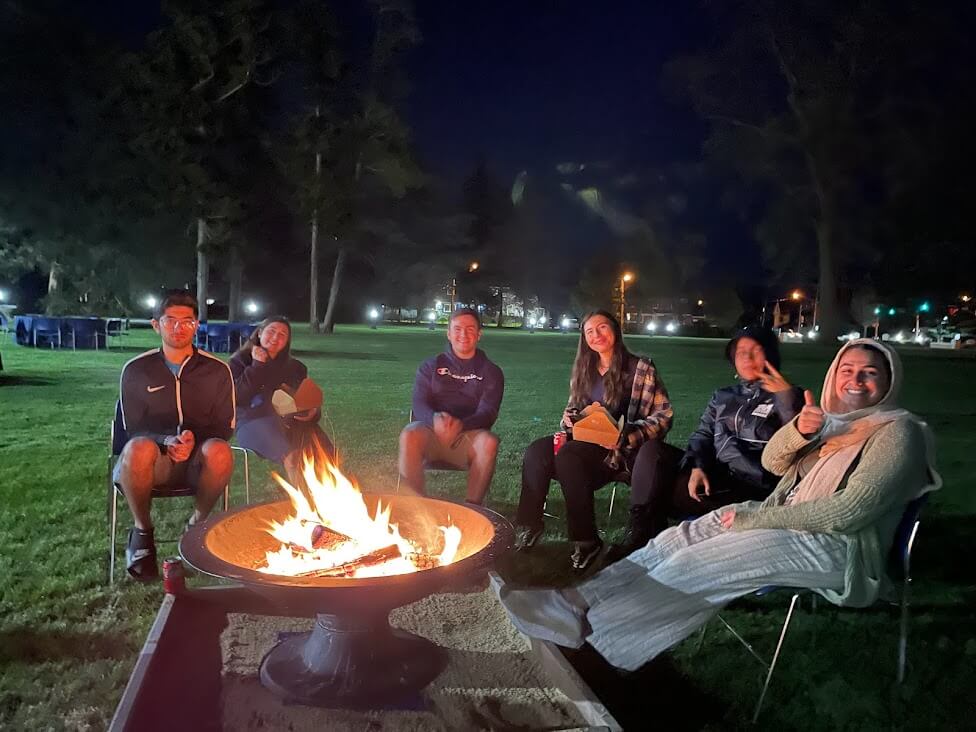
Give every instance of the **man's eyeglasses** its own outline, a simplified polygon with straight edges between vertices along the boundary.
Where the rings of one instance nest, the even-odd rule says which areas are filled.
[[[198,321],[192,318],[175,318],[168,316],[164,316],[159,319],[160,324],[171,330],[181,330],[194,329],[197,327]]]

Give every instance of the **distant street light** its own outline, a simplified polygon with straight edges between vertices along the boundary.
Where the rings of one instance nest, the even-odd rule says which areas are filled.
[[[474,261],[470,263],[468,271],[473,272],[477,271],[479,267],[479,263],[476,261]]]
[[[700,298],[697,302],[697,304],[700,308],[701,307],[704,305],[704,301],[701,299]]]
[[[213,305],[215,302],[215,298],[207,298],[206,300],[206,304],[209,305]]]
[[[669,322],[666,327],[666,331],[669,333],[674,333],[677,329],[677,325],[673,322]]]
[[[647,323],[646,328],[647,331],[652,333],[655,332],[657,327],[655,321],[651,321]]]
[[[146,306],[151,309],[155,308],[158,302],[157,298],[155,296],[149,295],[144,300]]]
[[[626,284],[634,279],[633,274],[628,272],[623,274],[622,274],[620,282],[620,314],[619,321],[622,328],[625,322],[625,296]]]
[[[570,326],[570,321],[569,319],[564,317],[561,321],[561,327],[563,330],[567,330]]]
[[[0,303],[4,302],[6,299],[6,291],[1,289],[0,290]]]
[[[248,313],[253,315],[259,312],[260,308],[258,304],[255,301],[251,300],[245,304],[245,308]]]
[[[920,342],[921,335],[920,326],[920,314],[924,312],[926,313],[930,311],[930,305],[928,301],[924,301],[919,304],[916,310],[916,314],[915,327],[914,331],[916,335],[916,341]]]
[[[369,318],[371,322],[370,329],[376,329],[376,322],[379,317],[379,311],[375,308],[371,308],[368,314]]]
[[[429,323],[428,330],[435,330],[436,322],[436,317],[437,317],[435,312],[432,311],[428,313],[427,318]]]
[[[791,294],[790,298],[796,301],[797,301],[803,298],[803,294],[802,292],[798,290],[794,290]]]

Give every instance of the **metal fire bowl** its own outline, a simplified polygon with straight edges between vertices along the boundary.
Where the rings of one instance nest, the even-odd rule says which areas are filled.
[[[270,520],[282,521],[293,511],[289,500],[284,500],[246,506],[213,516],[189,528],[180,542],[180,552],[185,561],[198,571],[220,578],[241,582],[280,608],[294,610],[296,614],[356,612],[381,606],[388,610],[420,599],[443,587],[488,569],[496,559],[512,546],[513,528],[503,516],[485,508],[425,497],[364,493],[363,498],[373,516],[378,502],[391,507],[391,523],[396,523],[402,536],[432,546],[440,546],[441,536],[438,526],[457,525],[463,533],[456,561],[448,565],[406,574],[369,578],[332,578],[292,577],[258,572],[256,567],[264,565],[266,552],[280,546],[278,541],[264,531]]]
[[[447,662],[446,652],[427,639],[390,627],[389,610],[422,598],[446,586],[485,571],[513,542],[513,529],[503,517],[487,509],[435,499],[410,496],[363,495],[372,514],[378,502],[391,506],[391,520],[405,537],[437,548],[441,537],[437,526],[454,524],[463,531],[456,561],[449,565],[405,574],[371,578],[298,578],[257,572],[254,568],[265,563],[265,553],[278,547],[278,541],[262,530],[271,519],[281,521],[292,511],[289,500],[243,507],[191,527],[181,540],[180,551],[186,562],[203,573],[241,582],[270,601],[282,614],[317,615],[312,631],[283,639],[266,654],[259,669],[263,686],[288,701],[328,707],[373,707],[399,703],[418,693],[442,671]]]

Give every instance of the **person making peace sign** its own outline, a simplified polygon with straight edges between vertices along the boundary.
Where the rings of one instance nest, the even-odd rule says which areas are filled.
[[[799,413],[804,403],[803,390],[790,384],[779,371],[780,361],[777,337],[768,328],[750,327],[738,331],[726,346],[725,356],[735,368],[738,384],[715,390],[683,454],[677,447],[661,442],[653,470],[635,471],[632,484],[632,502],[630,522],[623,541],[611,548],[609,559],[614,561],[640,548],[667,527],[668,518],[698,517],[727,504],[750,500],[764,500],[776,486],[776,477],[761,467],[761,455],[764,447],[775,432]]]

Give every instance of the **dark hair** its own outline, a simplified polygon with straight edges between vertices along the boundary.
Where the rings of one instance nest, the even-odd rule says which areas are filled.
[[[760,326],[748,326],[737,331],[726,345],[725,350],[726,359],[735,367],[735,352],[739,340],[746,338],[756,341],[763,349],[767,361],[776,369],[780,369],[780,362],[779,342],[775,333],[768,328]]]
[[[483,327],[480,315],[477,311],[471,308],[461,308],[452,312],[449,317],[448,324],[449,325],[457,318],[465,315],[473,317],[477,322],[479,330],[483,328]]]
[[[285,345],[279,353],[278,357],[284,356],[287,359],[290,355],[290,349],[292,337],[292,329],[290,321],[285,316],[277,315],[267,317],[255,326],[248,338],[244,341],[238,350],[234,353],[232,357],[239,356],[250,358],[251,349],[255,346],[260,345],[260,338],[262,331],[272,323],[281,323],[287,326],[288,330],[288,339]]]
[[[602,316],[610,322],[615,338],[610,368],[605,377],[605,396],[607,404],[616,404],[626,392],[627,385],[623,383],[627,362],[631,354],[624,344],[622,331],[619,322],[612,314],[604,310],[597,310],[586,314],[580,321],[580,336],[577,353],[573,365],[570,386],[570,401],[572,406],[583,407],[595,380],[598,376],[599,355],[587,345],[585,335],[585,328],[587,321],[596,316]]]
[[[846,349],[851,350],[858,349],[872,352],[879,355],[880,357],[890,385],[891,384],[892,376],[892,371],[888,356],[882,348],[868,343],[859,343]]]
[[[164,315],[167,308],[174,306],[182,306],[192,308],[195,319],[199,314],[199,309],[196,297],[190,291],[183,289],[171,289],[164,292],[154,311],[154,318],[158,320]]]

